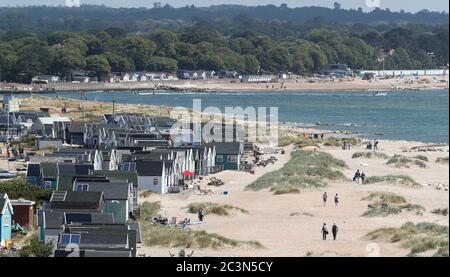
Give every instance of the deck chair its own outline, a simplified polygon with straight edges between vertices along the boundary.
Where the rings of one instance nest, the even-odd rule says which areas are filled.
[[[171,221],[169,223],[170,226],[174,226],[177,225],[177,217],[172,217]]]

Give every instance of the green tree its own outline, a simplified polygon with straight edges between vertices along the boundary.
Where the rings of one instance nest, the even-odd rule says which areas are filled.
[[[130,36],[123,39],[121,43],[121,47],[127,57],[129,57],[134,63],[136,67],[136,70],[145,70],[149,62],[150,57],[152,56],[156,49],[156,44],[152,41],[144,37],[138,36]]]
[[[108,62],[107,58],[103,55],[94,55],[92,56],[88,56],[86,62],[86,69],[91,72],[92,76],[95,76],[99,78],[102,76],[107,75],[111,73],[111,67]]]

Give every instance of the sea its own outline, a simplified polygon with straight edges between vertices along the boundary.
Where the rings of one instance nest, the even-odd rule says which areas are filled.
[[[145,104],[163,106],[193,108],[193,99],[201,99],[202,110],[207,107],[218,107],[223,113],[226,107],[245,107],[263,108],[278,107],[278,121],[293,126],[327,130],[348,132],[373,139],[402,140],[449,144],[449,90],[429,90],[420,91],[396,91],[388,92],[386,96],[376,96],[370,91],[290,91],[286,92],[276,91],[225,91],[203,92],[181,92],[159,91],[137,94],[132,91],[113,91],[77,92],[61,92],[42,94],[51,97],[62,97],[78,99],[86,99],[90,101],[112,102],[128,104]]]

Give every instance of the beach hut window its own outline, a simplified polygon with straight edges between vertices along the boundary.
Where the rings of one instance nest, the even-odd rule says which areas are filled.
[[[237,162],[238,158],[236,155],[231,155],[227,157],[227,161],[230,162]]]
[[[219,162],[223,162],[223,155],[217,155],[216,157],[216,161]]]
[[[158,184],[159,183],[157,178],[154,178],[153,181],[153,185],[157,186]]]

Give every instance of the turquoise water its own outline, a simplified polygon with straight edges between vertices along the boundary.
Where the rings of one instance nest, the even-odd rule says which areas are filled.
[[[371,138],[420,141],[438,143],[449,143],[449,90],[428,90],[426,91],[409,91],[389,92],[387,96],[373,96],[372,92],[362,91],[342,91],[328,92],[312,91],[290,92],[251,92],[245,91],[233,92],[195,93],[171,92],[158,92],[154,95],[135,95],[131,92],[122,91],[118,92],[86,92],[85,97],[89,100],[133,104],[144,104],[187,107],[192,108],[192,99],[201,99],[203,108],[214,105],[224,111],[224,107],[246,106],[259,107],[279,107],[279,121],[295,123],[299,126],[320,129],[348,131]],[[63,92],[65,93],[47,94],[47,96],[59,96],[80,99],[80,92]]]

